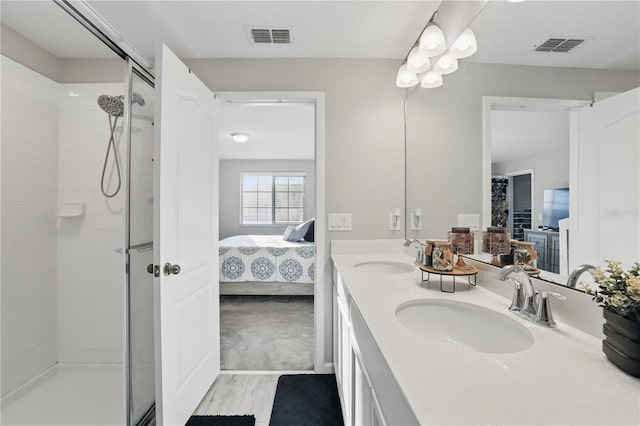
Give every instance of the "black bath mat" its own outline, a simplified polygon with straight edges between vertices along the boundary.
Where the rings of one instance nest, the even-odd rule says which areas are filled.
[[[185,426],[255,426],[255,419],[254,415],[236,415],[232,416],[212,415],[195,415],[190,417]]]
[[[331,374],[302,374],[300,375],[282,375],[278,381],[270,422],[270,426],[343,426],[343,420],[335,376]]]

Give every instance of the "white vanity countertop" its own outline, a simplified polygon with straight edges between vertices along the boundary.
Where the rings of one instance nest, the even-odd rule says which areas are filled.
[[[464,277],[458,277],[454,294],[439,292],[438,276],[432,276],[430,287],[421,287],[421,272],[398,274],[367,273],[363,268],[353,268],[358,263],[376,261],[395,261],[411,264],[413,259],[405,254],[393,253],[373,254],[333,254],[332,258],[351,296],[388,364],[416,417],[422,425],[479,424],[490,425],[601,425],[640,424],[640,380],[624,374],[606,359],[601,349],[601,341],[588,334],[562,323],[553,329],[535,325],[510,313],[507,309],[510,301],[486,289],[467,285]],[[522,352],[507,354],[479,353],[455,344],[431,341],[402,325],[394,314],[399,304],[409,301],[429,298],[445,299],[477,304],[511,317],[531,331],[535,340],[531,347]]]

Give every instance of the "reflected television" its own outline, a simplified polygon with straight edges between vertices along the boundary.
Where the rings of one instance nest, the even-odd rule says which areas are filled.
[[[543,227],[558,230],[559,228],[559,220],[569,217],[569,188],[560,188],[556,189],[550,189],[544,190],[543,207],[543,219],[542,223]]]

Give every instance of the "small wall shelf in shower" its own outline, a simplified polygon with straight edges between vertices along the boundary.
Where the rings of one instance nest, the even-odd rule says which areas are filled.
[[[64,202],[60,208],[57,214],[58,217],[66,218],[77,217],[83,217],[85,214],[85,202]]]

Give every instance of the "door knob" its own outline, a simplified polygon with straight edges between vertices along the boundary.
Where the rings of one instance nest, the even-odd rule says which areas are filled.
[[[173,265],[170,263],[165,263],[163,271],[165,276],[167,276],[173,274],[179,274],[181,270],[181,268],[178,264]]]

